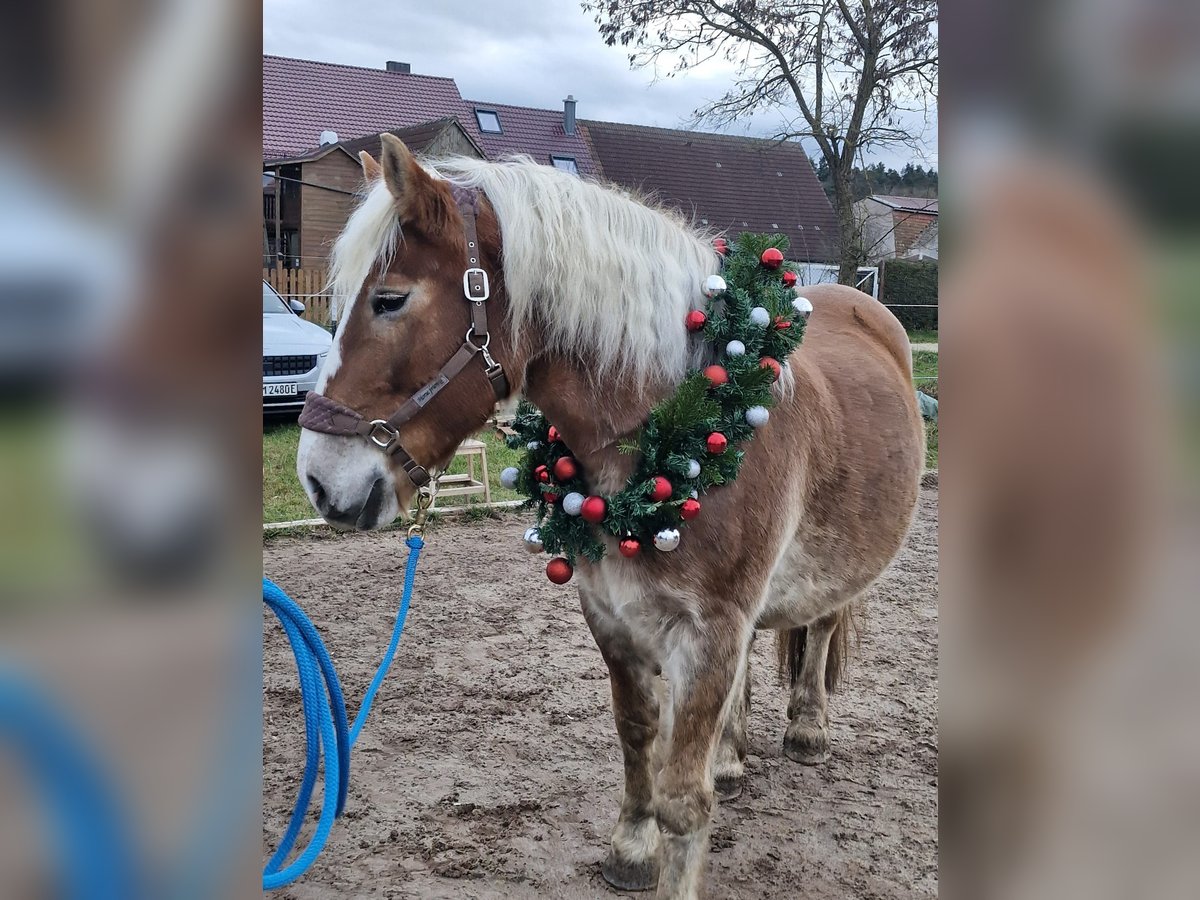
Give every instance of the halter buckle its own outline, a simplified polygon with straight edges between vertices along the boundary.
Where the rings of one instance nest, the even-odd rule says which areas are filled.
[[[371,429],[367,435],[368,439],[385,451],[389,450],[392,445],[399,437],[398,431],[393,428],[384,420],[380,419],[370,420]],[[387,438],[381,441],[380,433]]]
[[[490,282],[486,271],[476,266],[465,270],[463,276],[463,289],[465,297],[471,302],[480,303],[490,299]],[[471,279],[473,275],[482,280],[479,286],[482,291],[482,296],[477,296],[472,288]]]

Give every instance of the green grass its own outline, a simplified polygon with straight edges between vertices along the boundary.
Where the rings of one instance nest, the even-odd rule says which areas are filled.
[[[911,343],[938,343],[938,332],[935,330],[919,329],[908,330],[908,336]]]
[[[938,373],[938,367],[939,353],[931,351],[913,351],[913,375],[919,386],[923,381],[936,380]]]
[[[295,422],[266,422],[263,429],[263,523],[316,518],[316,514],[309,503],[296,474],[295,460],[300,428]],[[486,430],[475,436],[487,444],[488,466],[492,501],[519,499],[519,494],[500,486],[499,473],[504,467],[516,465],[521,455],[519,451],[510,450],[492,430]],[[465,497],[447,498],[445,505],[482,502],[482,494]],[[455,474],[467,471],[467,460],[457,457],[448,472]],[[476,477],[481,476],[481,468],[476,458]],[[488,511],[480,509],[481,515]]]
[[[310,519],[316,516],[300,485],[296,474],[295,461],[300,428],[295,422],[266,422],[263,431],[263,523]],[[509,449],[493,430],[486,429],[475,436],[487,444],[492,501],[521,499],[518,494],[501,486],[498,473],[505,467],[518,465],[522,452]],[[917,388],[937,397],[938,353],[930,351],[913,351],[914,378]],[[927,423],[927,466],[935,469],[938,459],[938,431],[936,423]],[[482,494],[459,498],[447,498],[446,505],[482,503]],[[467,460],[461,457],[455,459],[449,471],[452,475],[467,471]],[[480,517],[488,516],[488,510],[481,509],[471,512]],[[476,478],[482,473],[476,458]]]
[[[939,354],[931,351],[913,351],[913,362],[914,381],[916,388],[934,397],[938,397],[938,368]],[[938,468],[938,424],[934,422],[926,422],[926,468]]]
[[[938,469],[939,449],[938,445],[939,439],[938,426],[937,422],[925,422],[926,436],[926,469]]]

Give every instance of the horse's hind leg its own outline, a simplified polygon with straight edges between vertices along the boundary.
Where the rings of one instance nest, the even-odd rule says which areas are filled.
[[[751,695],[750,656],[754,640],[752,634],[740,674],[740,682],[734,685],[733,692],[726,709],[723,729],[713,760],[714,789],[720,801],[732,800],[741,794],[744,775],[744,765],[747,752],[747,725]]]
[[[613,886],[623,890],[648,890],[656,884],[659,830],[653,811],[653,756],[655,739],[659,729],[659,706],[656,691],[656,673],[650,661],[638,652],[628,628],[591,602],[581,589],[585,617],[609,669],[615,719],[624,757],[625,789],[618,819],[611,838],[610,850],[601,867],[603,877]]]
[[[794,632],[781,637],[785,640],[804,642],[799,648],[793,647],[790,652],[791,694],[788,710],[789,725],[784,738],[784,752],[790,758],[803,764],[814,765],[826,761],[830,754],[827,705],[830,667],[830,644],[838,628],[845,627],[842,621],[843,613],[838,612],[826,616],[808,625],[805,634],[799,636]],[[839,660],[833,660],[833,670],[839,666]]]

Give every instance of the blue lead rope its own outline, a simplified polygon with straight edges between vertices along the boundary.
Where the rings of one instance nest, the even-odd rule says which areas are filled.
[[[389,646],[366,692],[353,725],[348,727],[344,696],[330,656],[316,628],[298,605],[270,580],[263,579],[263,599],[280,620],[291,646],[298,670],[305,719],[306,757],[304,775],[290,821],[278,848],[266,865],[263,875],[263,890],[270,890],[287,885],[306,872],[324,848],[335,820],[344,811],[349,785],[350,752],[369,714],[374,697],[385,678],[398,648],[411,598],[417,565],[424,542],[418,534],[406,540],[409,551],[402,595]],[[316,830],[307,847],[285,868],[281,868],[290,855],[308,812],[322,760],[324,764],[323,803]]]

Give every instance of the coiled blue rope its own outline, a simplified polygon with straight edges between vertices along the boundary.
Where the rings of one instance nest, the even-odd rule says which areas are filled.
[[[349,784],[350,752],[369,714],[373,700],[391,665],[402,634],[411,597],[419,555],[425,544],[419,535],[412,535],[406,541],[409,551],[402,595],[389,646],[367,690],[352,726],[348,726],[344,697],[333,663],[319,633],[300,607],[269,579],[263,579],[263,599],[280,620],[291,646],[299,677],[305,719],[306,751],[305,770],[295,806],[287,828],[278,848],[266,865],[263,875],[263,890],[270,890],[287,885],[302,875],[316,859],[326,844],[334,821],[344,810]],[[307,847],[287,866],[282,867],[290,855],[308,812],[322,760],[324,764],[323,803],[317,827]]]
[[[49,822],[65,847],[60,859],[64,875],[63,888],[65,896],[79,900],[119,900],[142,895],[134,857],[132,837],[127,819],[112,786],[111,773],[104,770],[87,748],[87,743],[49,696],[31,681],[14,672],[0,672],[0,746],[11,746],[33,777],[36,787],[49,798]]]

